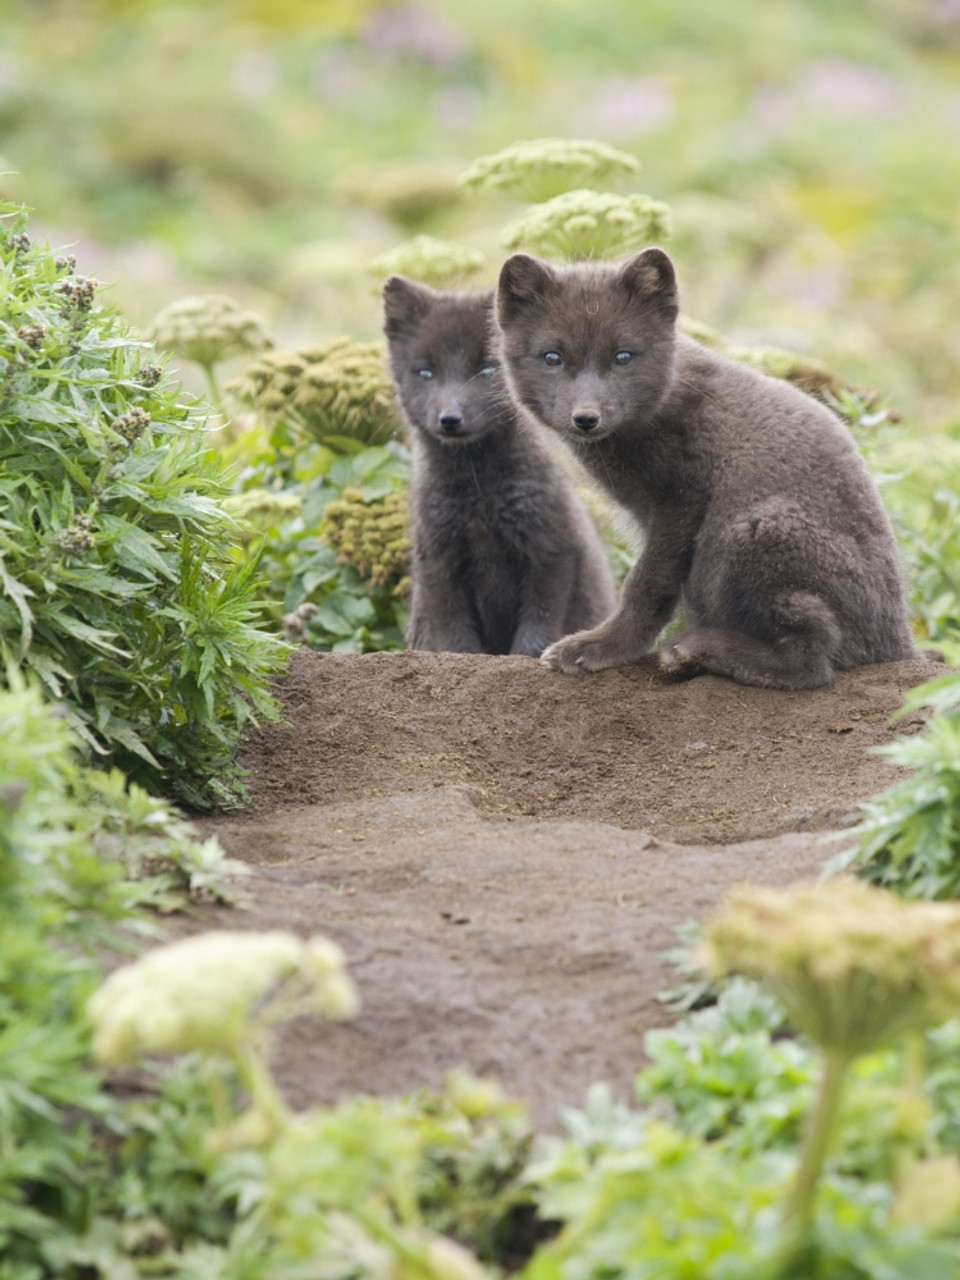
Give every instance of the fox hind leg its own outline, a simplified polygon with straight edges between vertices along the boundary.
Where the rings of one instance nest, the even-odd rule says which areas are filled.
[[[777,599],[771,611],[773,639],[763,639],[727,628],[696,626],[684,632],[663,646],[658,655],[660,666],[668,674],[684,677],[706,672],[727,676],[742,684],[792,690],[817,688],[832,683],[836,670],[833,659],[839,647],[840,633],[832,611],[822,599],[809,592],[785,592]]]

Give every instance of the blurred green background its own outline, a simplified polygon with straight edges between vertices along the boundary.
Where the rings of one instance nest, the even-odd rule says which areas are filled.
[[[669,246],[678,262],[686,312],[740,342],[781,344],[824,358],[844,376],[877,389],[914,427],[940,431],[960,420],[960,1],[952,0],[470,0],[370,3],[365,0],[247,0],[175,4],[158,0],[5,0],[0,29],[0,195],[32,206],[31,231],[77,253],[79,269],[114,285],[112,296],[138,326],[185,293],[219,291],[258,311],[281,346],[348,333],[367,339],[379,333],[379,303],[366,266],[377,256],[422,230],[484,250],[487,265],[470,283],[492,280],[502,257],[497,234],[518,206],[458,195],[453,181],[475,157],[523,138],[558,135],[604,140],[637,156],[644,165],[634,188],[672,205],[676,228]]]

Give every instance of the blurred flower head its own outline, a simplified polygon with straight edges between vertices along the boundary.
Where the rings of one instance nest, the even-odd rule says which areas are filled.
[[[595,186],[610,185],[638,173],[640,165],[636,158],[598,141],[549,137],[518,142],[498,152],[478,158],[460,177],[460,185],[467,190],[491,190],[504,192],[524,200],[541,202],[590,183]]]
[[[960,905],[904,902],[891,893],[839,876],[817,885],[786,890],[746,887],[732,893],[704,929],[703,954],[706,965],[719,977],[737,973],[764,981],[782,1001],[794,1026],[822,1048],[840,1050],[851,1055],[871,1051],[910,1031],[921,1030],[960,1012]]]
[[[232,1054],[261,1027],[295,1013],[316,1012],[333,1019],[351,1018],[359,1007],[355,990],[345,970],[343,953],[334,943],[320,937],[304,941],[287,932],[256,933],[223,931],[207,933],[149,951],[135,962],[112,973],[90,999],[86,1008],[94,1029],[93,1052],[98,1061],[108,1066],[130,1061],[146,1053],[179,1053],[197,1050],[210,1054]]]
[[[267,353],[248,368],[243,376],[229,384],[226,390],[245,404],[271,417],[288,417],[300,423],[318,440],[339,435],[361,440],[366,444],[383,443],[394,435],[399,425],[395,400],[395,389],[386,371],[381,344],[357,342],[345,336],[320,344],[309,344],[291,353]]]
[[[260,319],[254,312],[244,309],[232,298],[217,293],[184,297],[170,304],[159,313],[148,328],[146,336],[160,348],[205,367],[210,367],[242,354],[258,352],[273,345]]]
[[[669,207],[642,194],[624,196],[582,189],[564,193],[542,204],[534,205],[502,231],[499,243],[508,250],[530,252],[551,259],[579,260],[618,257],[666,239],[669,235],[671,223]]]
[[[437,289],[450,288],[465,277],[473,274],[484,265],[485,257],[481,251],[470,247],[424,235],[420,235],[374,258],[369,267],[370,274],[380,283],[392,274],[400,274],[423,282]]]

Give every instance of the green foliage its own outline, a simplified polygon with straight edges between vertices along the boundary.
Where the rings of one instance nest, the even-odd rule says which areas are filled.
[[[401,576],[403,561],[402,534],[395,526],[410,468],[408,451],[396,442],[340,456],[320,446],[286,455],[266,448],[258,467],[250,468],[248,482],[255,487],[233,501],[234,509],[252,494],[267,512],[272,508],[278,517],[249,551],[258,561],[268,608],[291,640],[322,651],[359,652],[402,648],[407,609]],[[327,507],[342,501],[345,492],[370,511],[377,542],[386,551],[383,533],[391,545],[389,566],[382,566],[380,553],[372,559],[360,557],[360,567],[344,561],[324,532]],[[276,505],[276,495],[294,493],[299,495],[296,509]],[[263,491],[261,482],[285,484],[286,488]],[[389,569],[385,580],[377,572],[377,565]],[[376,583],[360,570],[379,576]]]
[[[405,1274],[451,1280],[480,1280],[484,1273],[467,1254],[445,1256],[434,1252],[439,1235],[457,1240],[486,1261],[495,1262],[509,1250],[517,1214],[529,1206],[532,1195],[521,1179],[533,1133],[523,1107],[505,1100],[495,1086],[453,1072],[441,1093],[420,1092],[397,1100],[362,1099],[301,1115],[263,1155],[262,1187],[253,1216],[239,1224],[232,1248],[241,1255],[251,1248],[281,1274],[294,1274],[297,1261],[308,1257],[325,1274],[389,1275],[398,1262]]]
[[[283,660],[283,649],[255,625],[254,570],[232,568],[229,559],[230,522],[218,505],[226,490],[221,462],[156,365],[144,363],[144,347],[131,336],[117,312],[95,305],[96,282],[73,275],[72,261],[30,242],[20,216],[0,232],[3,287],[0,306],[0,644],[13,661],[38,676],[93,754],[111,760],[154,790],[168,788],[198,806],[231,799],[240,781],[234,758],[239,734],[258,716],[276,715],[265,681]]]
[[[957,494],[957,477],[960,466],[960,447],[953,435],[925,438],[886,431],[877,450],[879,463],[888,476],[883,490],[906,559],[914,624],[920,642],[936,646],[960,638],[960,501]]]
[[[142,927],[131,908],[143,896],[155,897],[158,885],[128,883],[121,855],[153,864],[168,899],[172,884],[171,853],[192,843],[185,827],[140,793],[124,796],[119,775],[89,774],[74,759],[75,739],[66,720],[45,707],[40,693],[10,670],[7,690],[0,693],[0,1100],[0,1274],[6,1279],[68,1274],[81,1240],[97,1233],[99,1216],[113,1196],[118,1150],[131,1130],[89,1063],[89,1033],[82,1010],[101,973],[96,949],[120,943],[119,925]],[[120,1218],[136,1218],[138,1209],[128,1200]],[[156,1130],[164,1125],[162,1105],[150,1121]]]
[[[754,983],[728,983],[716,1006],[693,1015],[671,1030],[649,1033],[644,1043],[650,1063],[636,1078],[639,1112],[612,1102],[608,1090],[593,1088],[584,1111],[565,1114],[568,1137],[550,1142],[526,1170],[543,1217],[564,1223],[558,1239],[540,1249],[523,1274],[530,1280],[635,1274],[672,1280],[678,1276],[723,1280],[761,1276],[771,1280],[905,1280],[923,1275],[949,1277],[960,1262],[955,1220],[941,1221],[933,1231],[920,1231],[900,1209],[892,1214],[893,1186],[905,1185],[933,1151],[955,1153],[957,1132],[951,1120],[959,1075],[954,1051],[960,1023],[950,1023],[929,1036],[930,1071],[926,1101],[903,1088],[903,1051],[887,1050],[862,1058],[854,1070],[829,1158],[817,1214],[813,1246],[797,1272],[776,1238],[780,1207],[793,1167],[792,1151],[820,1073],[815,1052],[803,1043],[782,1038],[782,1013]]]
[[[921,732],[878,749],[890,762],[913,771],[911,775],[860,806],[860,819],[851,833],[857,837],[857,846],[833,861],[834,867],[853,870],[868,881],[882,885],[908,898],[951,900],[960,898],[960,675],[951,674],[913,688],[907,693],[900,716],[928,706],[936,713]],[[948,646],[947,653],[955,663],[960,659],[960,651]]]

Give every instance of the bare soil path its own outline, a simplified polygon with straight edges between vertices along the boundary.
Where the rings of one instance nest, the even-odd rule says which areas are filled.
[[[509,1093],[525,1098],[541,1127],[555,1129],[559,1105],[581,1105],[588,1084],[606,1079],[627,1099],[647,1029],[671,1021],[656,995],[675,977],[663,957],[683,919],[706,917],[728,887],[743,881],[782,884],[813,877],[844,843],[824,841],[863,800],[890,785],[900,773],[868,749],[920,728],[920,715],[889,724],[907,689],[947,670],[938,663],[916,661],[873,666],[842,674],[830,689],[794,694],[743,687],[713,675],[669,684],[649,664],[580,678],[560,676],[525,658],[420,654],[320,655],[303,649],[278,685],[287,723],[263,726],[251,736],[244,754],[253,804],[248,812],[202,821],[231,855],[250,864],[250,910],[205,907],[176,932],[210,928],[284,929],[329,935],[343,946],[364,1006],[355,1022],[333,1026],[305,1019],[283,1030],[277,1042],[277,1075],[295,1105],[330,1102],[354,1092],[394,1094],[438,1084],[458,1064],[497,1077]]]

